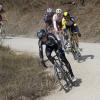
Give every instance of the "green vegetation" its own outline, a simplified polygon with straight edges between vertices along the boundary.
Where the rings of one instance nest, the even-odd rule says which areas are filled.
[[[46,72],[44,73],[41,66],[40,67],[39,62],[37,58],[34,58],[28,55],[24,54],[16,55],[18,54],[16,54],[8,48],[7,48],[0,46],[0,100],[35,100],[40,97],[48,94],[49,92],[50,91],[55,88],[55,81],[53,77],[49,76]]]

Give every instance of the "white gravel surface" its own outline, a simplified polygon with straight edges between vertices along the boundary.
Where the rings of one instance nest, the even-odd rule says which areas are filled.
[[[68,59],[72,66],[72,68],[76,76],[77,77],[82,79],[82,82],[79,87],[74,87],[70,92],[66,93],[62,90],[63,91],[56,90],[52,92],[51,93],[50,95],[42,98],[44,100],[100,100],[100,44],[98,43],[82,43],[81,42],[80,47],[84,50],[81,52],[83,57],[83,61],[80,63],[79,63],[73,59],[73,56],[71,54],[67,55],[66,55]],[[34,55],[38,55],[38,47],[37,43],[38,41],[37,39],[29,38],[13,37],[9,39],[7,39],[4,41],[4,45],[8,46],[13,49],[17,51],[22,51],[32,53]]]

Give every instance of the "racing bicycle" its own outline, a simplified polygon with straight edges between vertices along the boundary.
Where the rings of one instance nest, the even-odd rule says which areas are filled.
[[[65,92],[69,92],[72,88],[74,86],[79,86],[79,83],[81,83],[76,80],[74,83],[67,69],[65,63],[64,65],[64,61],[63,63],[59,56],[55,55],[55,56],[52,57],[55,59],[54,63],[55,61],[54,66],[54,68],[55,76],[57,80],[61,87],[62,90],[63,88]],[[44,62],[48,61],[49,60],[45,60]]]

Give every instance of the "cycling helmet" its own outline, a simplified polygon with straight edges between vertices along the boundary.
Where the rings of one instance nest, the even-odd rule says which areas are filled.
[[[37,33],[37,37],[40,39],[44,38],[46,35],[46,31],[43,29],[42,29],[38,32]]]
[[[57,10],[56,8],[56,13],[59,14],[63,13],[62,12],[62,9],[58,8]]]
[[[52,8],[48,8],[47,11],[47,13],[49,13],[53,12]]]
[[[68,12],[66,10],[63,14],[64,17],[67,17],[68,16]]]

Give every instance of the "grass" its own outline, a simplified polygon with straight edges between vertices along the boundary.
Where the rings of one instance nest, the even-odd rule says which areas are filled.
[[[7,48],[0,46],[0,100],[35,100],[40,97],[43,96],[47,95],[51,90],[55,88],[55,82],[54,78],[49,76],[46,72],[43,72],[42,68],[39,64],[39,62],[37,58],[34,58],[25,54],[18,55],[16,54],[8,48]]]

